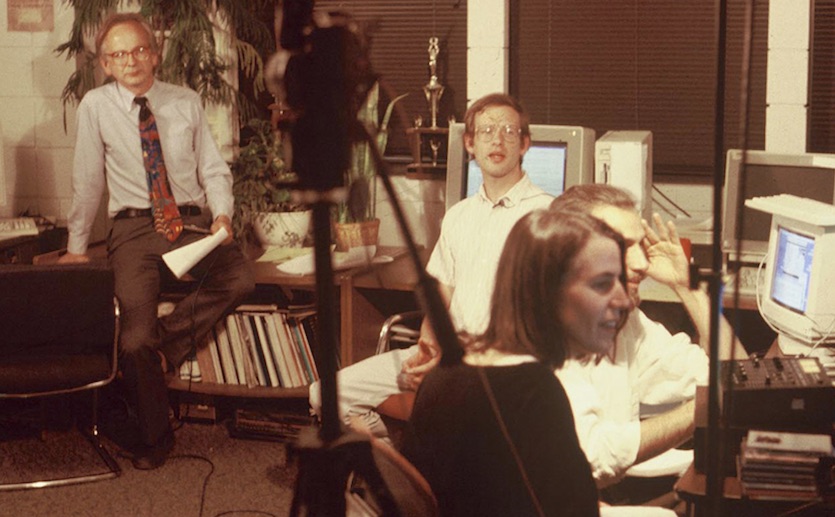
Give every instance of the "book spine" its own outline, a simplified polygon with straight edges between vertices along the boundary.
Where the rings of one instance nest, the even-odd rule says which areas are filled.
[[[254,327],[256,335],[261,347],[264,358],[266,369],[270,378],[271,386],[276,387],[288,387],[283,378],[279,374],[277,367],[278,358],[274,356],[272,349],[273,345],[270,341],[269,336],[265,327],[265,313],[252,313],[249,316]]]
[[[242,356],[244,369],[244,379],[240,382],[250,388],[259,385],[259,379],[255,369],[250,346],[245,336],[245,332],[241,327],[241,319],[238,313],[232,313],[227,316],[226,321],[226,326],[229,331],[230,338],[237,341],[242,352]]]
[[[294,364],[301,380],[302,385],[310,384],[312,381],[312,373],[310,370],[305,357],[304,347],[298,321],[296,318],[284,314],[283,317],[291,345],[294,359]]]
[[[261,386],[270,386],[270,379],[267,370],[267,366],[264,362],[264,353],[261,349],[261,344],[256,341],[256,334],[248,317],[244,314],[238,313],[237,315],[241,325],[240,327],[241,333],[254,360],[255,368],[255,372],[258,377],[258,384]]]
[[[219,321],[213,330],[213,338],[210,344],[209,349],[213,367],[215,374],[217,383],[224,383],[226,382],[223,376],[222,366],[221,365],[218,344],[220,329],[225,333],[226,331],[224,321]]]
[[[265,315],[265,325],[268,331],[271,342],[273,354],[276,362],[276,366],[283,381],[287,387],[297,387],[296,380],[291,373],[288,367],[288,359],[286,347],[282,334],[282,330],[277,325],[277,318],[281,316],[277,311],[269,314]]]
[[[319,381],[319,376],[316,364],[315,355],[312,350],[316,346],[315,321],[315,315],[311,315],[299,320],[304,331],[302,333],[305,350],[305,356],[308,360],[308,363],[312,373],[312,381]]]
[[[227,384],[240,384],[232,355],[230,340],[234,337],[227,334],[227,329],[218,325],[218,346],[221,363],[222,364],[223,376]]]
[[[214,336],[211,330],[201,344],[197,348],[195,353],[198,365],[200,368],[201,377],[203,382],[210,383],[217,383],[217,379],[215,373],[210,351],[214,344]]]

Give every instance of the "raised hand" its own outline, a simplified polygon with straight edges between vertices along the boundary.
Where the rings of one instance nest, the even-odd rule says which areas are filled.
[[[659,214],[655,213],[653,217],[654,229],[646,220],[642,220],[642,225],[645,231],[644,246],[650,264],[647,272],[647,276],[663,284],[673,287],[689,288],[689,264],[674,223],[669,220],[665,225]]]

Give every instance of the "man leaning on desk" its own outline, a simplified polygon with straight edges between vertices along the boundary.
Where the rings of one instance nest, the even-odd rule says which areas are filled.
[[[108,191],[108,212],[113,224],[107,239],[108,260],[115,274],[115,290],[120,306],[120,368],[127,401],[137,419],[128,428],[119,430],[117,440],[137,469],[152,469],[163,465],[173,445],[164,372],[174,370],[220,319],[254,288],[254,276],[240,248],[232,243],[231,215],[233,210],[232,177],[213,140],[197,92],[156,80],[154,74],[160,58],[152,30],[140,15],[123,13],[110,16],[102,24],[96,38],[96,48],[103,70],[113,81],[86,93],[77,111],[77,134],[72,178],[73,198],[68,220],[68,248],[59,263],[86,263],[89,236],[104,189]],[[205,236],[189,229],[192,225],[215,233],[226,230],[228,237],[189,272],[197,281],[195,287],[168,316],[156,318],[161,277],[166,274],[161,255]]]

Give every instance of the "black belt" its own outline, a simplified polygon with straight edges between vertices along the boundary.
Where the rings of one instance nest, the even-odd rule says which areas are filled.
[[[118,220],[119,219],[143,217],[152,217],[152,209],[150,208],[141,209],[131,208],[127,208],[120,211],[115,215],[114,219]],[[183,205],[177,207],[181,216],[199,216],[202,212],[200,207],[192,205]]]

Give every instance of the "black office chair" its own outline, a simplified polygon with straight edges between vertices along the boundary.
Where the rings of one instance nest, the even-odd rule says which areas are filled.
[[[78,426],[104,463],[106,470],[31,481],[0,483],[0,491],[57,486],[101,480],[118,476],[122,470],[99,441],[97,423],[98,389],[115,379],[117,368],[118,307],[114,294],[113,271],[98,265],[60,266],[0,265],[0,399],[43,399],[77,392],[90,391],[92,399],[90,424]]]

